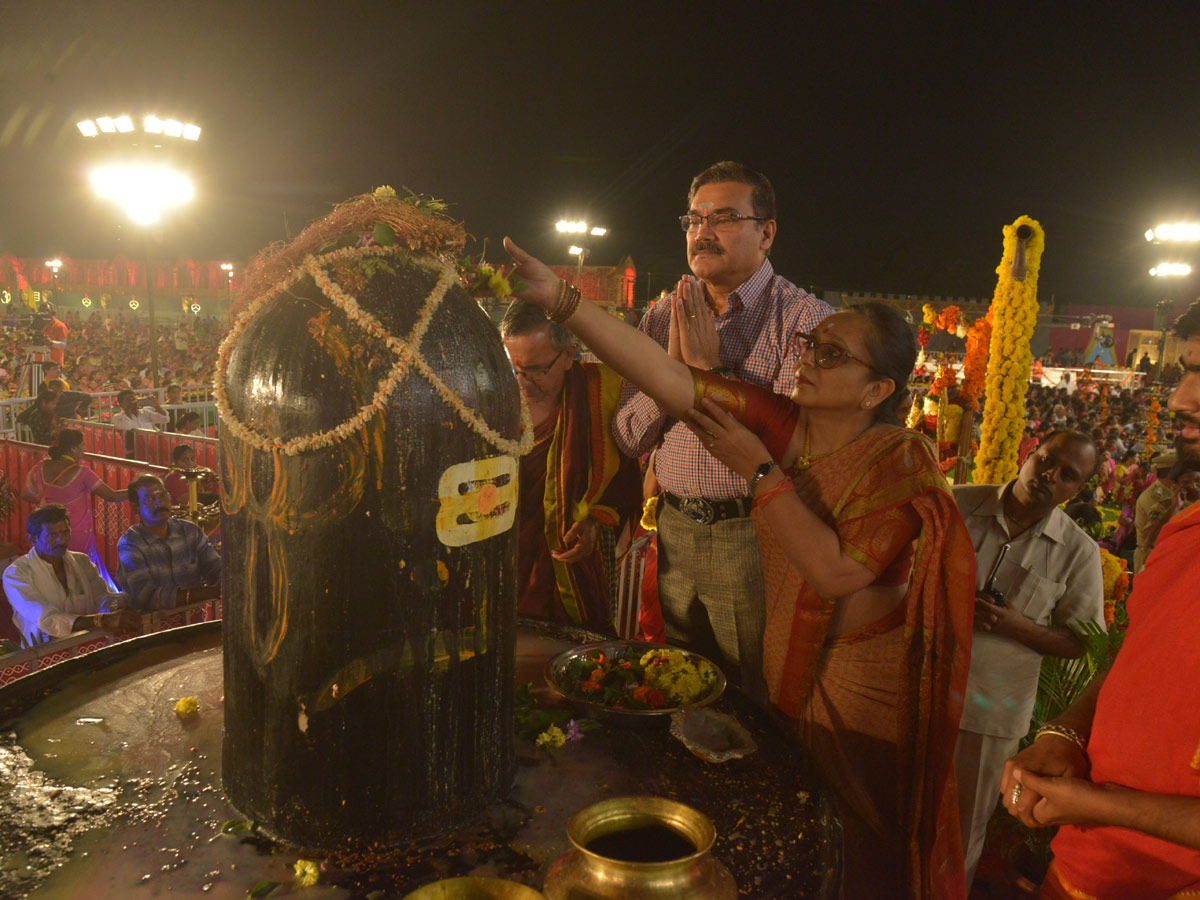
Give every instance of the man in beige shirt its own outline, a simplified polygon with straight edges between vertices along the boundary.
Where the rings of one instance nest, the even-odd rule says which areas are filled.
[[[1098,545],[1058,507],[1073,497],[1095,472],[1098,454],[1091,438],[1079,432],[1054,431],[1028,456],[1016,480],[1004,485],[956,485],[953,492],[975,547],[977,576],[975,632],[963,715],[955,752],[968,891],[982,850],[988,821],[997,804],[1004,763],[1017,749],[1020,738],[1027,733],[1033,708],[1042,656],[1080,657],[1085,649],[1069,626],[1091,621],[1103,627],[1103,582]]]

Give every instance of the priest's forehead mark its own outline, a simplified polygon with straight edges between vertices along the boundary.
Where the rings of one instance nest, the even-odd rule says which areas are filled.
[[[695,205],[697,209],[711,209],[714,205],[714,201],[705,201]]]

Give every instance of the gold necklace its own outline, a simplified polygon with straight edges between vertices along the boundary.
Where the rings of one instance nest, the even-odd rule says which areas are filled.
[[[811,430],[806,422],[805,431],[804,449],[802,454],[796,458],[793,464],[793,470],[800,472],[805,471],[817,462],[831,454],[834,450],[821,453],[815,455],[811,454]]]

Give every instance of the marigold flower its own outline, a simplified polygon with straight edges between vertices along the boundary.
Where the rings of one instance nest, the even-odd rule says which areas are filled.
[[[566,736],[562,730],[557,725],[552,725],[537,737],[535,742],[536,746],[552,750],[561,748],[566,743]]]
[[[294,865],[295,879],[296,886],[305,887],[313,886],[318,883],[320,874],[318,864],[313,861],[302,859],[298,859]]]
[[[185,718],[197,715],[199,708],[197,697],[189,696],[180,699],[175,705],[174,710],[177,715],[181,718]]]

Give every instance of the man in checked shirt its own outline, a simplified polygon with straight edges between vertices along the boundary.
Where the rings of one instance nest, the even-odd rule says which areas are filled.
[[[681,421],[667,418],[654,402],[627,383],[612,423],[617,446],[628,455],[640,456],[661,443],[655,455],[655,472],[663,493],[658,515],[658,586],[667,639],[708,655],[752,696],[766,700],[761,661],[764,620],[764,588],[747,482],[712,457]],[[652,305],[638,326],[679,357],[670,338],[672,303],[681,292],[702,292],[714,314],[719,346],[711,348],[702,367],[789,395],[793,389],[796,361],[792,346],[795,333],[812,331],[833,309],[775,273],[767,257],[776,233],[774,189],[766,177],[736,162],[719,162],[697,175],[690,186],[688,213],[679,220],[686,235],[687,261],[695,277],[683,276],[675,293]]]
[[[128,529],[118,542],[120,565],[116,580],[124,589],[132,605],[143,610],[167,609],[205,600],[217,599],[220,595],[221,558],[201,529],[190,521],[171,516],[171,498],[162,481],[156,476],[147,474],[136,477],[128,486],[128,495],[138,514],[139,522]]]

